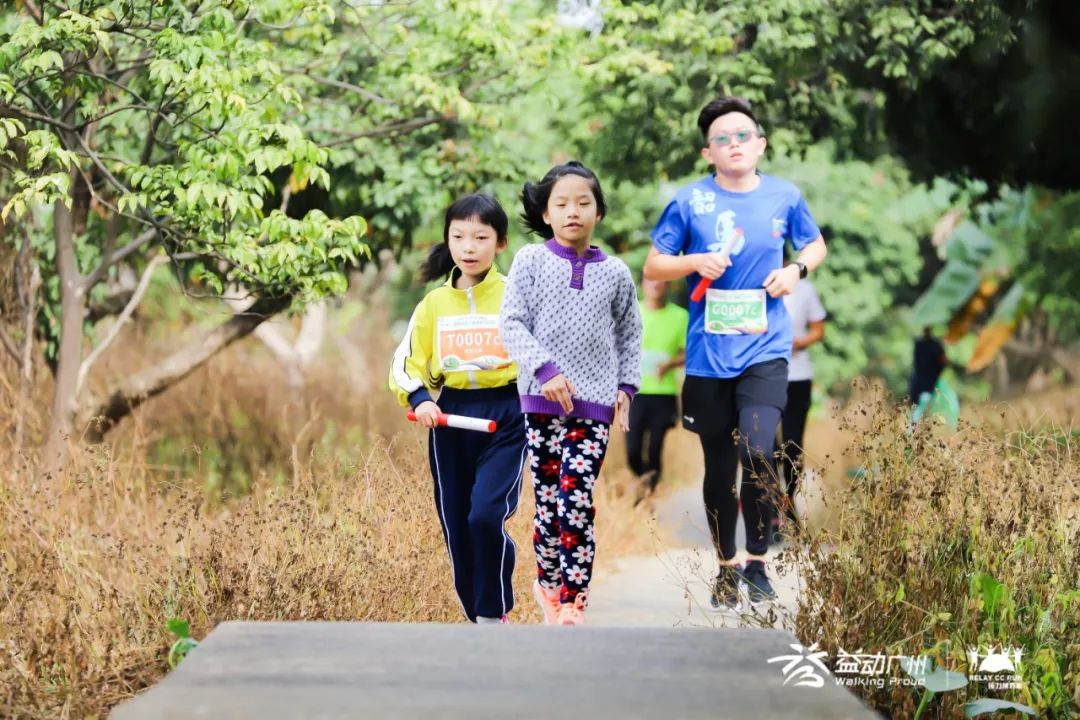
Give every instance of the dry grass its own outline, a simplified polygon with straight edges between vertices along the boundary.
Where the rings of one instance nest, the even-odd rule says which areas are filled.
[[[290,389],[279,366],[252,340],[232,349],[125,422],[104,446],[78,449],[61,485],[41,486],[9,441],[13,417],[0,418],[0,465],[8,470],[0,494],[0,717],[103,717],[109,708],[165,674],[169,617],[188,618],[198,638],[226,619],[462,621],[433,504],[424,440],[382,388],[390,349],[383,320],[372,312],[331,330],[331,344],[303,388]],[[994,425],[987,416],[951,437],[938,437],[926,427],[910,437],[901,418],[865,390],[869,402],[855,403],[841,421],[810,425],[809,461],[822,470],[828,506],[822,533],[803,550],[811,557],[808,593],[798,621],[800,638],[829,650],[930,651],[947,667],[962,669],[967,644],[1011,644],[1025,647],[1027,691],[1011,698],[1064,718],[1075,708],[1080,662],[1078,491],[1080,471],[1075,435],[1008,431],[1019,421],[1047,416],[1037,402]],[[600,573],[617,556],[654,551],[647,507],[631,508],[636,491],[616,435],[597,492]],[[530,493],[527,488],[510,530],[519,544],[514,620],[538,621],[527,590],[533,576]],[[676,430],[668,440],[664,491],[701,477],[701,455],[695,436]],[[159,342],[145,330],[137,330],[102,364],[101,372],[118,374],[151,360]],[[866,695],[869,701],[893,717],[907,717],[915,696],[899,690]],[[950,693],[931,706],[932,717],[959,717],[965,693]],[[0,369],[0,407],[11,407],[17,379],[10,367]],[[1003,601],[991,609],[976,578],[987,576],[1003,584]],[[35,406],[46,406],[50,390],[44,380],[34,390]],[[40,414],[25,416],[30,434],[41,434]],[[869,472],[852,482],[844,471],[862,465]]]
[[[250,340],[227,352],[178,387],[148,404],[103,446],[77,449],[61,485],[40,486],[6,440],[0,446],[0,464],[10,470],[0,493],[0,717],[103,717],[111,706],[159,679],[167,671],[168,618],[190,619],[194,637],[201,638],[223,619],[282,620],[463,621],[434,507],[424,436],[409,426],[392,397],[381,390],[390,349],[377,319],[342,332],[304,388],[290,391],[277,364]],[[597,490],[600,568],[617,554],[647,548],[644,512],[630,508],[633,496],[620,452],[614,451]],[[531,540],[533,506],[528,484],[510,528],[518,546],[515,622],[539,621],[528,590],[534,576]],[[9,373],[0,384],[0,405],[8,403],[14,376]],[[111,372],[125,371],[114,355]]]
[[[808,490],[809,539],[782,552],[779,563],[797,566],[807,586],[794,628],[806,646],[816,643],[835,660],[838,651],[932,656],[939,667],[968,674],[967,648],[1022,647],[1024,690],[1003,692],[974,681],[965,690],[937,695],[924,711],[923,718],[964,718],[964,702],[980,697],[999,697],[1035,707],[1040,717],[1075,717],[1080,711],[1080,439],[1076,420],[1080,388],[1060,388],[1054,392],[968,408],[958,433],[949,433],[926,422],[912,435],[906,407],[895,408],[878,384],[858,380],[855,400],[845,408],[831,407],[811,421],[806,438],[807,460],[817,478]],[[701,480],[701,454],[694,436],[677,431],[668,438],[673,484]],[[912,718],[921,697],[908,687],[854,690],[887,718]]]
[[[925,717],[963,717],[963,702],[982,696],[1002,697],[1037,708],[1041,717],[1071,717],[1080,707],[1080,455],[1075,433],[1052,429],[1036,431],[1009,430],[965,423],[956,434],[943,433],[926,423],[910,434],[904,409],[891,408],[879,399],[855,404],[838,418],[837,432],[853,441],[842,456],[857,459],[865,473],[829,492],[831,521],[800,553],[804,553],[808,589],[799,612],[797,634],[805,644],[816,642],[834,658],[838,650],[933,656],[938,666],[966,673],[968,647],[1018,647],[1024,649],[1023,691],[997,692],[977,684],[935,697]],[[865,698],[888,717],[911,718],[919,698],[908,688],[861,689]]]

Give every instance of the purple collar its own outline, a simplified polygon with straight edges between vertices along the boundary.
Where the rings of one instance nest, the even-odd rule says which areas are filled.
[[[598,246],[590,246],[584,255],[579,257],[574,250],[562,245],[556,239],[552,238],[545,243],[546,248],[558,257],[574,262],[579,260],[587,263],[603,261],[607,256]]]
[[[601,249],[595,246],[590,246],[584,256],[578,256],[574,250],[558,243],[555,239],[551,238],[545,243],[545,247],[556,256],[567,260],[571,265],[571,272],[569,286],[573,289],[581,290],[584,286],[585,268],[591,263],[603,261],[607,256]]]

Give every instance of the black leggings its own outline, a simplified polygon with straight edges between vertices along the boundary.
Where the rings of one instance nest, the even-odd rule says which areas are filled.
[[[631,405],[629,418],[630,428],[626,436],[626,446],[629,466],[636,475],[643,476],[647,473],[653,473],[649,479],[650,489],[654,489],[660,477],[663,446],[665,435],[675,424],[677,412],[676,396],[671,395],[638,394]],[[646,433],[648,437],[648,456],[643,455],[646,443]]]
[[[784,452],[782,456],[782,475],[785,481],[788,499],[787,511],[790,518],[795,520],[794,501],[798,478],[803,465],[803,443],[807,417],[811,402],[811,380],[804,381],[791,381],[788,385],[788,402],[783,417],[781,433],[781,447]]]
[[[782,412],[776,407],[753,405],[739,410],[737,440],[729,434],[700,436],[705,461],[704,502],[712,537],[721,561],[733,560],[737,551],[735,536],[740,497],[736,490],[736,472],[740,461],[743,468],[741,503],[746,532],[746,551],[752,555],[764,555],[768,548],[768,537],[773,511],[767,489],[776,487],[774,458],[777,426]]]

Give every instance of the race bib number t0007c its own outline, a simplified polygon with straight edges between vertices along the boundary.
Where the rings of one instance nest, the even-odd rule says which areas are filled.
[[[440,369],[444,372],[455,372],[485,370],[506,367],[511,362],[501,340],[498,328],[499,315],[462,315],[439,317],[437,321],[437,344],[436,351]]]
[[[705,329],[707,333],[718,334],[760,334],[766,332],[768,325],[766,311],[766,294],[764,289],[745,290],[729,290],[709,289],[706,294],[705,321]]]

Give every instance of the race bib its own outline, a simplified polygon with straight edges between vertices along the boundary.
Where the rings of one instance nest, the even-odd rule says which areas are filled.
[[[437,322],[437,340],[436,355],[442,372],[455,372],[485,370],[507,367],[511,362],[501,340],[498,328],[499,315],[462,315],[438,317]]]
[[[767,331],[766,294],[764,289],[748,290],[731,290],[709,289],[706,295],[705,322],[705,332],[715,334],[760,334]]]

